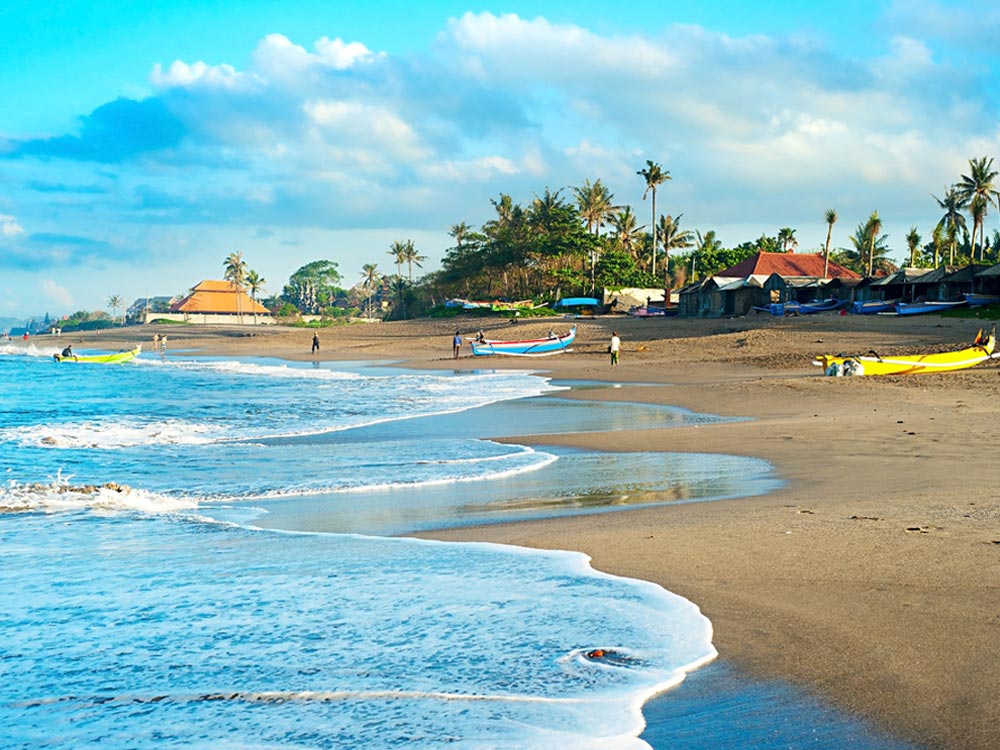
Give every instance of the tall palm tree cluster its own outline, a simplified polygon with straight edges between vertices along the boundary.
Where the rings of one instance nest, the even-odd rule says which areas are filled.
[[[658,188],[671,179],[669,171],[650,159],[637,173],[644,181],[643,199],[651,197],[650,231],[642,224],[630,205],[616,205],[613,195],[600,180],[587,180],[579,187],[545,190],[526,205],[517,204],[508,193],[491,202],[496,214],[477,231],[465,223],[453,225],[450,233],[456,244],[448,250],[440,271],[433,274],[426,282],[445,295],[492,299],[505,298],[557,297],[565,293],[593,291],[599,287],[621,288],[626,287],[669,288],[671,281],[670,251],[693,247],[693,233],[680,227],[681,215],[658,215],[656,205]]]
[[[963,174],[958,182],[948,187],[942,198],[934,198],[944,213],[934,230],[930,249],[935,267],[946,248],[948,252],[948,262],[954,264],[959,250],[959,233],[963,233],[962,254],[967,256],[970,262],[985,261],[989,250],[995,259],[1000,248],[1000,233],[995,231],[992,244],[985,238],[985,222],[990,206],[1000,209],[1000,192],[997,188],[997,180],[1000,174],[993,166],[994,159],[985,157],[969,159],[969,175]],[[972,221],[972,234],[968,236],[968,227],[963,211],[967,211]]]

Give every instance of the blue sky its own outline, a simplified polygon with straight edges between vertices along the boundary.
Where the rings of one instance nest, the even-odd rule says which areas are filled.
[[[880,211],[895,257],[902,258],[910,225],[927,238],[940,213],[934,200],[966,170],[969,157],[1000,157],[1000,8],[989,2],[630,2],[409,3],[331,0],[155,2],[121,0],[8,0],[0,10],[0,177],[0,317],[107,309],[107,298],[178,294],[204,278],[220,278],[225,255],[239,250],[275,293],[302,264],[323,258],[337,262],[348,286],[358,280],[364,262],[394,270],[387,250],[394,239],[413,239],[431,271],[451,243],[448,227],[464,221],[477,227],[492,216],[491,200],[504,193],[525,204],[537,193],[600,179],[647,224],[650,211],[637,170],[652,158],[673,175],[657,196],[659,213],[683,214],[682,227],[715,232],[729,246],[787,226],[796,229],[801,251],[819,248],[825,237],[824,211],[838,209],[833,244],[842,246],[872,210]],[[998,226],[996,210],[987,221],[988,233]]]

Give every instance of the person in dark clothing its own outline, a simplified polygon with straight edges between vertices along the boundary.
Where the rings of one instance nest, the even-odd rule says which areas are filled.
[[[320,347],[320,342],[318,336],[315,332],[312,341],[312,353],[316,353]]]

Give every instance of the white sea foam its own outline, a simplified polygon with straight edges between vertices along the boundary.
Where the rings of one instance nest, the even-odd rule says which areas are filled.
[[[195,509],[198,504],[196,499],[178,497],[125,486],[104,485],[88,486],[76,485],[71,482],[72,477],[59,477],[47,484],[23,484],[11,481],[0,487],[0,512],[34,512],[57,513],[85,510],[135,511],[146,513],[171,513]]]
[[[39,424],[30,426],[0,429],[0,441],[22,446],[58,449],[88,449],[111,450],[140,445],[161,444],[196,445],[208,443],[218,439],[215,428],[205,423],[177,420],[141,422],[130,419]]]

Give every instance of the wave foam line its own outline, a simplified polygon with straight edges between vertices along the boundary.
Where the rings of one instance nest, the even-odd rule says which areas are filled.
[[[581,704],[593,701],[576,698],[562,698],[501,694],[467,694],[425,691],[381,690],[375,691],[334,690],[330,691],[244,691],[170,695],[162,694],[149,696],[135,695],[101,696],[68,696],[12,702],[7,706],[19,708],[34,708],[65,704],[76,704],[85,706],[151,704],[187,704],[207,702],[235,702],[265,704],[276,704],[293,702],[310,703],[324,703],[354,700],[416,700],[556,704]]]

